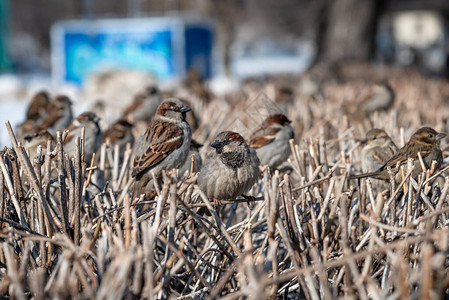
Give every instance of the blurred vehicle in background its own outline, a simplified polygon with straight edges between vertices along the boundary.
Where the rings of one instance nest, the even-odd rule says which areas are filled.
[[[316,53],[316,48],[312,42],[304,39],[289,40],[287,41],[281,39],[267,38],[261,38],[250,43],[238,43],[233,47],[231,63],[231,74],[239,78],[277,74],[293,73],[298,74],[304,72],[314,61]]]
[[[440,10],[400,10],[387,12],[380,18],[378,28],[376,39],[376,45],[378,57],[382,62],[391,63],[407,67],[414,65],[429,75],[443,76],[448,74],[447,66],[449,46],[447,39],[449,24]]]

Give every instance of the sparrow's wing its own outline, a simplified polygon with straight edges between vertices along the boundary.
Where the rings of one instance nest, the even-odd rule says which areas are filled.
[[[125,137],[127,133],[127,128],[121,125],[116,123],[104,133],[104,141],[109,140],[110,140],[111,143],[113,143]]]
[[[49,101],[49,97],[47,93],[43,92],[34,96],[28,107],[26,114],[27,119],[37,120],[41,115],[44,110],[45,112],[45,107],[47,106]]]
[[[58,111],[52,114],[47,115],[47,116],[44,120],[40,126],[41,128],[46,129],[50,127],[56,123],[61,117],[61,113]],[[47,111],[51,111],[50,109]]]
[[[379,147],[373,149],[373,159],[380,165],[382,165],[386,163],[392,156],[393,155],[389,153],[388,150]]]
[[[145,133],[142,143],[149,145],[146,149],[135,158],[132,176],[135,177],[148,169],[150,169],[165,159],[169,154],[182,145],[184,138],[183,130],[169,122],[155,121],[152,125]]]
[[[254,133],[254,137],[248,142],[249,147],[256,149],[264,146],[274,141],[275,138],[277,133],[282,129],[278,128],[267,128],[261,127]]]
[[[124,112],[123,115],[126,116],[132,112],[136,110],[143,105],[144,101],[144,98],[138,98],[129,106],[127,108]]]
[[[69,132],[63,142],[63,145],[67,145],[71,140],[73,140],[77,133],[76,132],[76,131],[78,127],[74,126],[76,125],[71,124],[67,129]],[[79,135],[80,137],[82,136],[80,135]]]
[[[433,148],[425,147],[415,147],[417,146],[412,144],[408,144],[402,148],[382,166],[380,170],[383,170],[388,168],[388,167],[392,168],[396,167],[397,164],[402,165],[407,163],[408,159],[409,158],[413,158],[415,160],[419,159],[418,158],[418,152],[420,152],[422,157],[423,158],[427,157],[431,152]]]
[[[387,148],[389,149],[387,150],[393,154],[397,152],[399,148],[397,146],[393,141],[390,141],[390,142]]]

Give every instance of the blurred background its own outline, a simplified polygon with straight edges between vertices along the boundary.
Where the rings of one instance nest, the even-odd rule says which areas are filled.
[[[302,72],[318,61],[332,63],[340,61],[371,61],[406,66],[415,65],[430,75],[447,76],[449,0],[283,0],[278,1],[260,0],[237,0],[223,1],[201,0],[170,0],[166,1],[144,0],[1,0],[0,14],[1,22],[1,71],[22,75],[35,74],[50,75],[52,70],[61,68],[52,64],[52,55],[71,55],[70,59],[77,61],[71,51],[70,45],[54,45],[62,37],[69,43],[82,43],[92,48],[76,55],[85,55],[85,60],[89,61],[98,47],[106,47],[107,43],[123,50],[121,59],[125,60],[126,55],[132,55],[132,45],[136,52],[161,48],[161,41],[157,41],[152,45],[150,39],[144,36],[167,29],[173,34],[168,39],[174,48],[196,43],[197,49],[191,50],[207,52],[209,47],[213,46],[214,51],[213,75],[225,74],[242,77],[279,72]],[[211,36],[189,41],[183,45],[176,45],[184,42],[176,35],[182,24],[169,27],[172,23],[181,20],[188,23],[188,16],[196,18],[198,27],[211,29]],[[114,42],[111,32],[120,33],[120,29],[132,37]],[[178,65],[187,58],[172,57],[173,68],[182,75]],[[212,71],[200,63],[196,66],[208,77],[212,76]],[[73,41],[74,37],[66,37],[70,34],[85,34],[84,40]],[[81,83],[80,73],[64,78]],[[65,20],[77,20],[75,28],[60,22]],[[155,72],[166,79],[169,72],[155,68]],[[115,23],[104,24],[92,22],[115,18]],[[160,16],[167,17],[150,24],[144,22]],[[131,24],[131,29],[126,26],[137,18],[143,22]],[[74,66],[66,65],[67,72],[73,72]],[[55,32],[55,24],[62,32]],[[206,34],[199,29],[196,34]],[[191,61],[187,67],[195,66]],[[202,61],[206,65],[212,62]]]
[[[203,79],[210,80],[210,87],[215,94],[238,88],[240,82],[248,78],[261,78],[283,74],[293,75],[310,74],[320,77],[337,76],[340,66],[352,63],[369,63],[375,66],[388,65],[401,68],[413,68],[425,75],[447,78],[449,74],[449,1],[445,0],[248,0],[231,0],[227,1],[195,0],[0,0],[0,120],[10,119],[14,121],[21,119],[27,102],[32,94],[41,89],[68,94],[78,103],[91,103],[101,97],[110,97],[112,102],[120,101],[121,92],[152,80],[163,86],[173,86],[183,81],[190,70],[194,69]],[[98,87],[113,76],[117,70],[129,72],[111,84],[117,88],[108,94]],[[16,113],[10,114],[11,106]]]

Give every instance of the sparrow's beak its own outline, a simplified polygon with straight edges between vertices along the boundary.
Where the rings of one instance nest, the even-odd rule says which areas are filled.
[[[94,122],[97,123],[101,120],[101,117],[100,119],[97,115],[94,119]]]
[[[222,147],[223,146],[221,142],[215,141],[211,143],[210,146],[217,149]]]
[[[367,144],[369,140],[367,138],[363,138],[365,139],[360,140],[360,143],[363,145]]]
[[[184,113],[192,110],[191,109],[191,108],[187,106],[183,106],[180,110],[180,112]]]
[[[211,147],[215,148],[217,153],[221,154],[223,150],[223,143],[221,142],[215,141],[210,144]]]
[[[436,137],[439,141],[441,139],[447,136],[446,135],[445,133],[441,133],[441,132],[437,134]]]

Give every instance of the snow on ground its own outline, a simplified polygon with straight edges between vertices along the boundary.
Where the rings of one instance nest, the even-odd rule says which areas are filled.
[[[0,102],[0,149],[3,149],[4,146],[11,146],[10,139],[6,129],[5,123],[8,119],[13,127],[13,128],[24,120],[25,111],[27,106],[27,102],[23,99],[16,99],[13,98],[9,99],[2,99]]]

